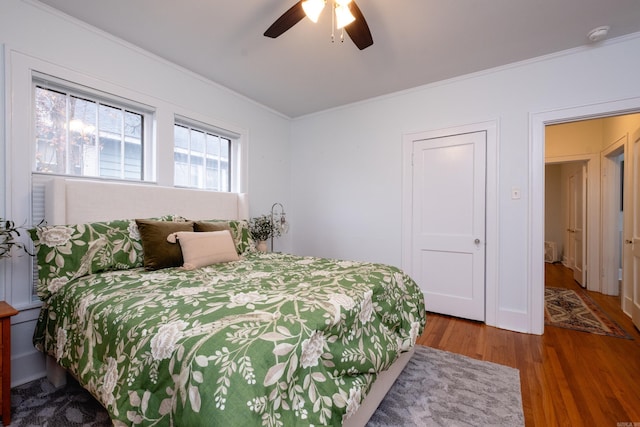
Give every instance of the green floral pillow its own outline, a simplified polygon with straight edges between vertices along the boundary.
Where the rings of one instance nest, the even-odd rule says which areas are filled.
[[[44,300],[66,283],[78,277],[107,270],[123,270],[143,266],[143,251],[139,231],[135,220],[115,220],[115,221],[70,225],[48,226],[36,227],[28,231],[35,245],[38,264],[38,274],[39,278],[37,288],[38,296]]]
[[[255,243],[252,238],[249,229],[249,223],[245,220],[204,220],[200,221],[196,221],[194,225],[194,230],[197,232],[218,231],[221,229],[229,229],[233,238],[237,253],[241,255],[246,253],[255,251]]]

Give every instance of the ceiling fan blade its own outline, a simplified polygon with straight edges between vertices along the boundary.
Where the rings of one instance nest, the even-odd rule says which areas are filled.
[[[355,21],[344,27],[345,30],[356,46],[361,50],[365,49],[373,44],[373,39],[368,25],[360,9],[356,4],[355,1],[351,1],[348,6],[352,14],[355,18]]]
[[[265,31],[264,36],[274,38],[276,38],[281,35],[292,27],[305,17],[306,15],[302,7],[302,0],[301,0],[283,14]]]

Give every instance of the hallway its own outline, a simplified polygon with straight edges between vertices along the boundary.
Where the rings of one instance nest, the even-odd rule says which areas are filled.
[[[602,294],[598,292],[588,291],[580,287],[573,277],[573,271],[560,263],[545,263],[545,287],[554,287],[571,289],[580,292],[584,292],[595,301],[606,314],[636,339],[640,339],[640,334],[633,324],[630,318],[623,313],[621,307],[621,301],[619,296],[611,296]]]

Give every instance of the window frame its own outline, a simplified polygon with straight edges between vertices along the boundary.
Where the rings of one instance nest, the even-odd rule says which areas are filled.
[[[229,182],[228,189],[224,190],[217,190],[188,186],[180,186],[175,183],[175,170],[173,178],[175,187],[190,188],[200,189],[204,191],[214,191],[239,192],[240,184],[240,173],[239,169],[243,169],[240,159],[242,135],[240,133],[213,125],[194,119],[179,114],[175,114],[173,123],[174,135],[176,126],[181,126],[229,140],[228,178]],[[175,156],[175,139],[172,149]],[[173,163],[175,168],[175,157]]]
[[[85,99],[104,105],[132,112],[142,116],[142,129],[141,136],[142,142],[141,175],[140,179],[85,175],[64,174],[36,171],[36,155],[34,150],[31,160],[31,172],[35,174],[66,176],[82,179],[95,179],[114,180],[130,182],[155,182],[156,178],[155,172],[156,168],[154,155],[156,151],[155,146],[157,142],[154,134],[156,115],[156,111],[154,107],[117,95],[33,70],[31,74],[32,111],[31,132],[33,136],[31,142],[36,151],[36,121],[35,116],[36,94],[36,88],[40,87],[44,89],[56,91],[72,96]]]

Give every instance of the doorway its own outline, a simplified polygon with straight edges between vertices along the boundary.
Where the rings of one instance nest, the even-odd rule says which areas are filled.
[[[542,334],[544,329],[544,263],[543,259],[544,247],[544,184],[545,136],[546,128],[551,125],[559,125],[589,119],[622,117],[629,114],[634,114],[640,111],[640,98],[633,98],[620,101],[533,114],[531,118],[531,202],[532,218],[529,237],[531,251],[529,283],[530,297],[530,329],[532,333]],[[601,273],[598,269],[596,277]],[[602,246],[598,244],[598,249]]]
[[[588,285],[588,270],[593,271],[598,265],[588,269],[587,254],[593,250],[588,247],[589,240],[595,240],[587,238],[592,230],[587,231],[589,222],[593,228],[597,225],[590,218],[587,193],[589,185],[594,185],[588,174],[588,161],[579,161],[552,163],[547,161],[545,168],[545,262],[560,262],[565,266],[573,271],[574,280],[584,288]],[[550,255],[547,250],[547,245],[553,249]],[[593,203],[591,209],[598,209],[597,204]]]

